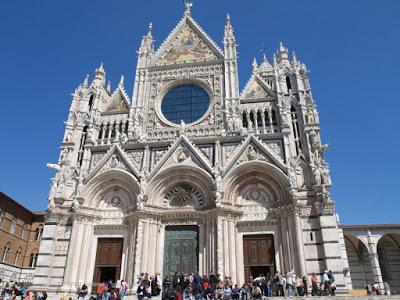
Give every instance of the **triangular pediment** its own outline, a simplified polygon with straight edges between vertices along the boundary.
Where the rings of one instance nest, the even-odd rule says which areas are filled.
[[[103,111],[103,113],[107,114],[110,113],[110,114],[115,113],[125,113],[129,112],[129,99],[124,90],[120,87],[118,87],[107,102]]]
[[[199,149],[184,136],[180,136],[171,146],[167,152],[162,155],[158,162],[150,172],[148,180],[154,177],[161,168],[167,168],[173,166],[177,166],[182,165],[199,167],[205,170],[212,175],[213,170],[211,165],[207,158],[205,157]]]
[[[241,97],[242,100],[270,99],[274,99],[276,96],[275,92],[272,89],[268,84],[257,75],[253,74],[243,91]]]
[[[97,163],[95,168],[91,171],[85,180],[87,182],[96,175],[112,169],[117,169],[126,171],[134,175],[138,179],[140,177],[137,170],[135,170],[135,167],[131,164],[127,158],[127,154],[117,145],[113,145],[115,146],[111,147],[107,154],[101,158],[101,160]]]
[[[287,168],[284,163],[281,159],[273,150],[273,149],[259,141],[257,138],[252,135],[249,135],[235,152],[231,154],[226,163],[224,169],[225,174],[236,165],[249,161],[264,161],[274,165],[280,169],[285,173],[287,173]]]
[[[158,50],[155,55],[151,65],[166,65],[187,63],[201,61],[210,61],[223,59],[223,54],[221,49],[216,44],[190,16],[185,16],[178,24]]]

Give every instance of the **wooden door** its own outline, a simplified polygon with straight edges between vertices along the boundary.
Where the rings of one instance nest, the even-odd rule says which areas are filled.
[[[97,286],[101,281],[110,280],[115,282],[120,279],[121,264],[122,260],[123,244],[123,238],[99,238],[97,248],[94,274],[93,279],[93,292],[97,287]]]
[[[244,235],[243,238],[244,267],[245,275],[245,279],[247,283],[250,276],[257,277],[261,273],[265,275],[269,272],[272,276],[275,271],[275,252],[273,239],[273,235]]]

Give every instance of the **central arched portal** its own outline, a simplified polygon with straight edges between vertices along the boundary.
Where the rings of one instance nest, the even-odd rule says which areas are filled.
[[[176,226],[166,226],[165,230],[164,253],[164,257],[163,272],[164,276],[168,275],[172,275],[176,272],[180,272],[186,274],[195,272],[199,270],[199,226],[195,225],[180,225]]]

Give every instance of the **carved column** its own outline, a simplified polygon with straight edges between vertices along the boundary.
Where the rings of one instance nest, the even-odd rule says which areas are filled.
[[[263,109],[261,112],[262,125],[263,131],[261,132],[266,133],[265,120],[265,112]]]
[[[135,243],[136,245],[134,261],[134,270],[133,285],[132,285],[134,290],[136,290],[137,286],[137,279],[141,272],[142,272],[141,267],[142,269],[142,260],[143,240],[143,231],[144,225],[142,220],[139,220],[137,224],[137,228],[136,239]]]
[[[256,134],[258,131],[258,110],[254,110],[253,112],[254,118],[254,123],[255,129],[254,127]]]
[[[274,131],[272,116],[272,112],[271,108],[268,108],[268,115],[270,127],[271,133],[275,132]]]
[[[128,256],[127,261],[126,276],[126,280],[128,284],[132,287],[134,283],[133,272],[135,265],[135,257],[136,255],[135,248],[137,229],[137,223],[133,221],[130,221],[128,226],[129,230],[128,235]]]
[[[217,273],[221,275],[221,278],[223,278],[224,274],[224,263],[223,250],[224,252],[223,245],[223,220],[222,220],[218,217],[217,222],[216,220],[217,234],[217,258],[216,256],[217,264]]]
[[[308,275],[307,274],[305,264],[304,246],[302,236],[302,231],[301,224],[300,213],[299,209],[295,208],[291,211],[292,224],[293,224],[294,251],[295,257],[296,274],[300,276]]]

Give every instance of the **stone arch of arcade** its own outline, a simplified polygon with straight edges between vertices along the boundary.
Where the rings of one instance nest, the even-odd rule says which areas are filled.
[[[379,283],[381,290],[384,290],[387,282],[390,287],[392,293],[400,293],[400,225],[397,224],[377,225],[373,226],[365,225],[345,225],[341,226],[343,230],[353,289],[358,290],[365,290],[366,285],[375,282]]]

